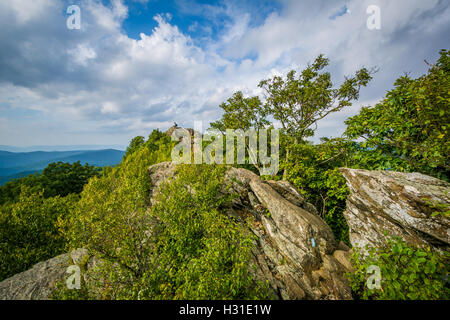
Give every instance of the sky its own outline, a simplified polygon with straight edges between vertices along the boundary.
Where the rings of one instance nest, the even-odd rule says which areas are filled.
[[[153,129],[165,130],[175,122],[184,127],[193,127],[195,121],[203,121],[205,127],[222,116],[219,106],[238,90],[249,96],[263,94],[257,86],[260,80],[284,74],[293,69],[300,71],[321,52],[330,59],[329,72],[337,85],[361,67],[379,68],[371,83],[361,91],[360,99],[350,107],[330,115],[320,122],[314,139],[324,136],[340,136],[345,129],[344,120],[358,113],[362,106],[376,105],[393,86],[395,79],[407,73],[416,78],[429,69],[424,60],[435,63],[441,49],[449,49],[450,29],[450,2],[446,0],[253,0],[202,1],[198,0],[82,0],[78,1],[48,0],[0,0],[0,145],[26,146],[41,145],[125,145],[136,135],[148,136]],[[367,22],[371,15],[366,11],[371,4],[380,8],[380,29],[368,29]],[[80,28],[68,28],[67,20],[73,18],[73,11],[66,12],[71,4],[80,8]]]

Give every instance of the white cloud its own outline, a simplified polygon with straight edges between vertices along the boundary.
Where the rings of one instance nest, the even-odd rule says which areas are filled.
[[[39,110],[46,118],[38,130],[36,125],[28,127],[21,126],[10,142],[11,136],[1,135],[0,144],[22,144],[23,140],[30,139],[32,129],[39,133],[32,138],[49,137],[46,127],[66,128],[67,134],[61,134],[59,144],[83,144],[88,137],[93,136],[92,143],[126,144],[133,135],[147,135],[149,130],[158,127],[164,130],[175,121],[184,126],[192,126],[194,120],[214,121],[219,115],[218,105],[238,89],[249,95],[262,94],[257,85],[259,81],[270,76],[283,74],[292,68],[302,68],[322,51],[330,57],[333,79],[339,81],[362,66],[379,66],[381,69],[370,86],[363,93],[361,101],[377,101],[392,85],[392,81],[406,71],[420,73],[426,70],[423,59],[432,61],[442,43],[441,35],[448,31],[449,7],[438,0],[422,1],[352,0],[347,4],[350,12],[333,20],[328,18],[342,8],[342,4],[322,0],[310,1],[283,1],[283,10],[269,14],[261,24],[253,26],[251,12],[241,11],[228,2],[222,7],[207,6],[194,9],[214,17],[220,14],[229,14],[227,25],[216,41],[211,38],[201,47],[164,15],[156,16],[157,27],[149,33],[141,33],[139,39],[129,38],[120,27],[130,12],[122,1],[115,1],[109,6],[104,6],[100,1],[85,0],[80,2],[82,21],[82,30],[66,30],[62,6],[50,7],[44,12],[39,9],[21,17],[13,1],[0,3],[0,43],[3,49],[0,53],[0,107]],[[342,131],[345,118],[358,112],[361,102],[353,107],[325,119],[319,134],[326,135]],[[366,5],[378,3],[382,10],[382,30],[372,31],[366,29]],[[16,23],[6,23],[10,11],[17,17]],[[190,31],[195,27],[203,29],[209,26],[194,24]],[[20,32],[20,37],[10,35]],[[45,5],[49,1],[39,0]]]
[[[108,102],[103,103],[101,110],[101,113],[118,113],[119,111],[119,109],[116,103],[108,101]]]
[[[32,22],[39,22],[38,20],[42,19],[45,14],[46,10],[51,10],[52,4],[55,3],[51,0],[36,0],[32,1],[26,0],[15,0],[13,1],[3,1],[3,3],[0,3],[0,10],[4,10],[9,12],[16,18],[16,22],[21,25]]]
[[[112,8],[106,7],[100,2],[93,0],[86,0],[81,4],[82,11],[82,15],[86,11],[94,17],[94,20],[98,26],[100,26],[110,31],[119,30],[121,23],[128,15],[128,8],[123,4],[122,0],[112,0]]]
[[[68,50],[69,54],[73,57],[73,59],[77,64],[85,66],[87,65],[88,60],[94,59],[98,56],[97,55],[94,49],[90,47],[85,44],[78,44],[76,48],[77,49],[70,49]]]

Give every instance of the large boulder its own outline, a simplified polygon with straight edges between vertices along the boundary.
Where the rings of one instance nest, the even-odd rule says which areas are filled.
[[[57,282],[64,278],[67,268],[69,265],[69,254],[63,254],[48,260],[38,263],[28,270],[15,275],[1,282],[0,283],[0,300],[37,300],[48,299]]]
[[[398,236],[408,243],[417,246],[430,246],[438,250],[448,250],[450,245],[450,219],[442,215],[433,216],[433,213],[450,205],[450,184],[435,178],[418,173],[406,173],[387,171],[372,171],[355,169],[341,168],[340,170],[345,178],[350,191],[344,215],[350,228],[350,239],[353,246],[357,246],[364,249],[366,245],[379,247],[386,241],[386,232],[388,237]]]
[[[64,284],[66,279],[71,276],[72,272],[68,272],[70,266],[76,265],[83,269],[85,276],[88,270],[93,268],[97,262],[95,258],[89,255],[86,249],[80,248],[39,263],[35,264],[31,269],[17,274],[0,282],[0,300],[49,300],[53,291],[58,283]]]

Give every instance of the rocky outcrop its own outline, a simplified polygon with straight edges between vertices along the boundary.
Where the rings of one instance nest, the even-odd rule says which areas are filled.
[[[386,240],[385,231],[389,237],[398,236],[408,243],[418,246],[430,246],[440,250],[448,250],[450,246],[450,219],[442,215],[432,216],[434,212],[450,207],[450,184],[435,178],[417,173],[405,173],[386,171],[372,171],[342,168],[340,170],[346,179],[350,192],[344,214],[350,229],[350,238],[352,245],[363,248],[367,245],[372,246],[381,246]]]
[[[255,174],[247,170],[230,167],[224,177],[223,193],[231,192],[238,195],[228,204],[223,207],[223,212],[244,225],[257,236],[249,267],[255,279],[270,283],[274,299],[351,299],[351,291],[344,274],[352,269],[349,259],[349,248],[336,242],[330,228],[318,215],[314,206],[306,202],[300,192],[289,183],[280,181],[263,181]],[[0,299],[48,299],[56,283],[64,280],[70,275],[66,273],[68,265],[76,264],[83,267],[83,276],[89,292],[101,299],[102,293],[96,289],[99,279],[95,279],[95,265],[100,262],[94,257],[90,257],[86,250],[79,249],[70,253],[39,263],[29,270],[16,275],[0,283]],[[151,184],[150,196],[152,203],[162,183],[172,177],[176,177],[175,163],[166,162],[149,167],[149,177]]]
[[[69,265],[69,254],[64,254],[40,263],[33,266],[33,268],[15,275],[1,282],[0,283],[0,300],[37,300],[48,299],[57,282],[64,278],[66,270]]]
[[[344,245],[337,244],[330,228],[318,215],[316,209],[304,199],[297,189],[287,182],[279,181],[263,181],[256,174],[244,169],[230,168],[225,175],[223,192],[231,192],[239,195],[223,209],[226,213],[247,226],[258,238],[253,254],[251,265],[257,268],[249,267],[255,278],[259,280],[268,281],[273,290],[274,298],[289,299],[351,299],[351,291],[343,274],[351,270],[348,248]],[[152,183],[152,197],[156,194],[161,183],[175,174],[175,165],[171,163],[160,163],[149,168],[149,172]]]
[[[0,300],[45,300],[50,299],[51,295],[57,284],[63,282],[72,274],[68,272],[68,267],[76,265],[83,269],[86,278],[89,274],[88,270],[93,268],[98,262],[95,257],[91,257],[85,249],[77,249],[67,254],[63,254],[48,260],[38,263],[28,270],[15,275],[1,282],[0,283]]]
[[[175,130],[181,129],[182,130],[187,130],[187,132],[192,136],[190,137],[194,137],[194,133],[195,133],[193,129],[191,128],[183,128],[179,127],[176,125],[175,125],[171,127],[166,131],[166,135],[170,137],[171,137]]]
[[[313,205],[309,204],[297,189],[287,182],[279,181],[263,181],[255,174],[247,170],[230,167],[226,172],[222,192],[237,194],[230,203],[223,206],[223,212],[244,225],[257,236],[249,267],[255,279],[269,282],[274,298],[287,299],[351,299],[351,292],[344,274],[352,270],[349,247],[342,243],[336,243],[330,228],[319,216]],[[410,244],[431,246],[437,250],[448,250],[450,245],[450,218],[432,214],[437,211],[448,211],[450,204],[450,185],[437,179],[416,173],[407,173],[361,170],[342,168],[341,172],[346,179],[350,192],[344,214],[350,228],[350,239],[353,246],[381,246],[386,240],[385,231],[388,237],[399,236]],[[83,278],[90,293],[101,299],[101,279],[96,279],[95,267],[102,262],[82,248],[37,264],[31,269],[0,282],[0,299],[49,299],[56,284],[68,278],[67,267],[75,264],[83,268]],[[152,203],[162,183],[172,177],[176,178],[175,164],[168,162],[149,167],[149,177],[151,184],[150,196]]]

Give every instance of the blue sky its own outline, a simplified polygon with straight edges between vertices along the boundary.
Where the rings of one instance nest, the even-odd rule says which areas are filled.
[[[141,32],[148,33],[159,24],[152,18],[157,15],[164,15],[185,34],[189,35],[198,46],[203,44],[202,39],[217,39],[221,32],[225,29],[227,24],[231,24],[233,22],[232,18],[226,13],[227,3],[223,2],[186,0],[150,0],[148,1],[124,1],[124,4],[128,6],[129,11],[128,16],[124,21],[122,25],[123,30],[129,37],[138,39]],[[262,24],[269,14],[277,12],[281,9],[281,4],[275,1],[259,0],[242,0],[229,3],[237,10],[251,12],[251,17],[250,26],[257,26]],[[106,5],[110,5],[111,1],[101,1]]]
[[[378,67],[379,71],[370,85],[361,92],[360,100],[352,106],[321,121],[315,139],[321,136],[339,136],[344,130],[344,120],[357,113],[362,105],[375,105],[392,86],[395,79],[407,72],[414,77],[426,73],[427,67],[423,60],[436,61],[440,49],[448,49],[450,6],[447,0],[273,0],[223,0],[219,1],[181,0],[164,1],[160,0],[16,0],[0,2],[0,145],[28,146],[33,145],[125,145],[136,135],[148,135],[155,127],[165,131],[174,122],[190,128],[197,119],[203,121],[205,127],[220,117],[219,105],[239,89],[246,95],[262,95],[257,85],[260,80],[276,75],[282,75],[292,69],[301,70],[319,54],[324,53],[330,60],[329,71],[337,84],[361,67]],[[81,30],[69,30],[66,26],[67,6],[77,4],[81,12]],[[369,30],[366,23],[369,16],[366,11],[369,5],[378,5],[381,13],[381,30]]]

